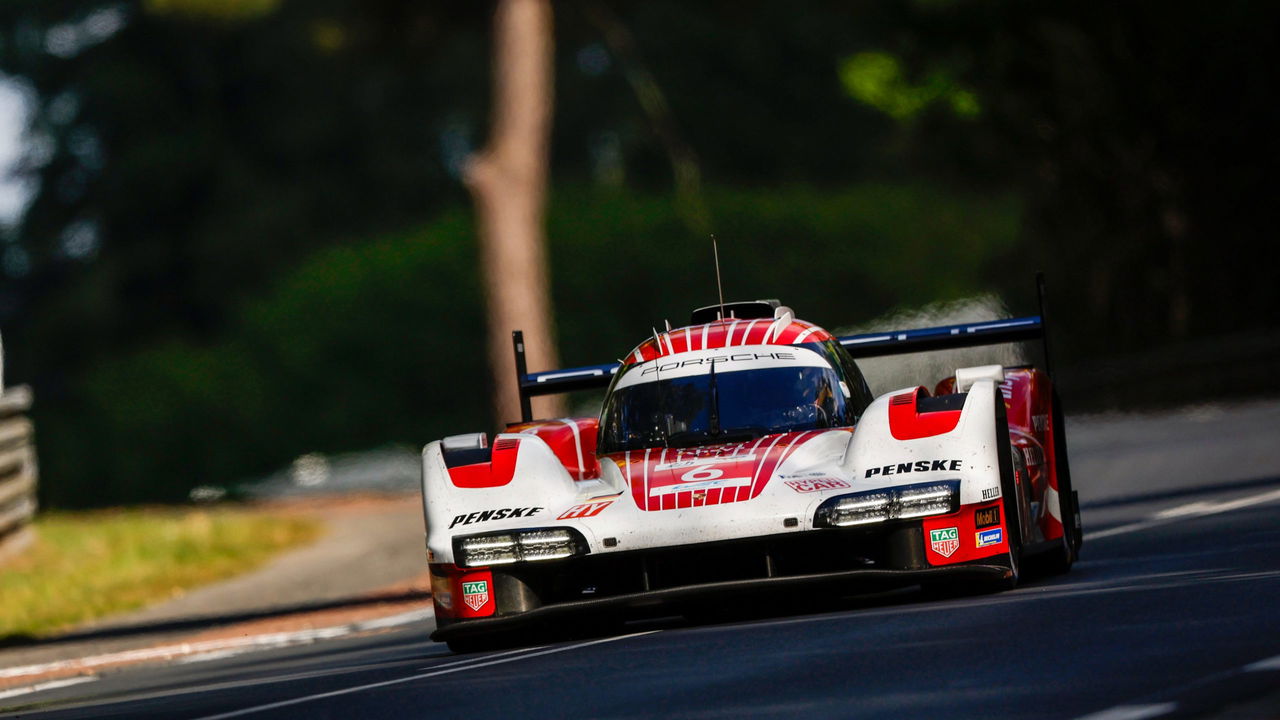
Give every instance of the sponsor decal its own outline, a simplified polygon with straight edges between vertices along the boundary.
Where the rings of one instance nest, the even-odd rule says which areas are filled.
[[[998,505],[992,507],[982,508],[975,511],[975,527],[978,529],[986,528],[1000,524],[1000,514]]]
[[[936,553],[945,557],[949,557],[959,549],[958,529],[957,526],[948,528],[936,529],[930,531],[930,545],[932,550]]]
[[[788,361],[797,359],[793,352],[744,352],[725,356],[716,356],[701,358],[695,358],[671,362],[659,365],[654,365],[641,371],[642,376],[654,373],[670,372],[684,367],[735,362],[752,362],[758,360],[779,360]]]
[[[725,472],[723,469],[704,466],[698,466],[682,474],[679,479],[682,483],[700,482],[716,480],[720,480]],[[751,478],[728,478],[724,481],[729,481],[745,479],[749,480]]]
[[[1000,487],[991,487],[982,489],[982,501],[994,499],[1000,496]]]
[[[613,500],[601,502],[585,503],[572,506],[557,517],[559,520],[593,517],[599,514],[607,507],[612,504]]]
[[[654,471],[659,471],[692,468],[717,463],[732,463],[754,461],[758,457],[754,454],[732,454],[720,456],[712,456],[704,457],[700,455],[696,458],[661,464],[654,466]]]
[[[893,464],[867,469],[864,477],[869,478],[876,475],[886,476],[916,472],[947,471],[959,471],[961,466],[961,460],[924,460],[920,461]]]
[[[478,611],[488,603],[489,599],[489,590],[487,581],[462,582],[463,596],[463,602],[474,611]]]
[[[802,493],[806,493],[834,489],[842,489],[850,487],[849,483],[841,479],[825,478],[819,478],[800,480],[789,480],[784,483],[797,492]]]
[[[745,487],[751,485],[752,480],[750,476],[724,478],[725,470],[708,466],[704,464],[687,471],[678,478],[679,484],[655,487],[651,489],[649,495],[653,497],[687,491],[703,491],[717,487]]]
[[[1044,432],[1047,428],[1048,417],[1044,414],[1032,415],[1032,424],[1035,431],[1040,432]]]
[[[1039,447],[1028,445],[1021,447],[1022,454],[1027,465],[1033,467],[1043,465],[1043,454]]]
[[[452,528],[458,525],[468,525],[479,522],[526,517],[531,517],[545,508],[539,507],[517,507],[515,508],[503,508],[479,511],[466,514],[461,514],[454,517],[449,527]]]
[[[732,478],[716,479],[693,483],[661,486],[650,488],[649,497],[658,497],[688,491],[704,491],[716,488],[733,488],[750,487],[752,477],[745,476]]]
[[[769,482],[775,479],[774,471],[782,466],[791,453],[812,438],[821,437],[823,431],[813,430],[762,437],[748,443],[706,447],[695,450],[653,448],[638,456],[638,451],[627,453],[625,464],[620,463],[637,507],[644,511],[676,510],[751,500],[759,495]]]
[[[984,530],[976,533],[975,542],[975,546],[980,548],[991,545],[999,544],[1003,539],[1003,532],[1002,528],[992,528],[994,529]]]

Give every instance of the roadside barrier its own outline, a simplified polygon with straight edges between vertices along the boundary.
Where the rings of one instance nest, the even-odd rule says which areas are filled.
[[[29,545],[34,537],[30,524],[36,509],[37,467],[32,423],[25,415],[32,405],[32,392],[26,385],[2,389],[0,393],[0,563],[19,553]]]

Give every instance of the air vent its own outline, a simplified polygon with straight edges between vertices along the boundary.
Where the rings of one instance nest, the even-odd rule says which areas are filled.
[[[902,394],[893,397],[890,401],[890,405],[908,405],[913,403],[915,398],[914,394]]]
[[[509,450],[513,450],[519,445],[519,440],[508,438],[504,438],[496,441],[493,446],[493,450],[496,452],[500,452]]]
[[[966,401],[967,393],[961,393],[959,394],[948,394],[927,398],[919,398],[917,405],[917,411],[921,413],[925,413],[962,410]]]
[[[718,319],[727,319],[731,317],[742,320],[761,319],[774,319],[774,310],[780,306],[780,301],[776,299],[765,299],[763,300],[731,302],[698,308],[692,312],[690,324],[695,325],[714,322]],[[723,308],[723,318],[720,317]]]

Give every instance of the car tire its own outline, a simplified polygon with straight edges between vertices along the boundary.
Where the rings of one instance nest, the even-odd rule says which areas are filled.
[[[1000,468],[1004,518],[1009,550],[1005,560],[1011,573],[993,584],[995,590],[1007,590],[1016,587],[1021,579],[1024,518],[1028,515],[1028,507],[1022,490],[1018,485],[1015,473],[1015,452],[1020,456],[1020,452],[1014,449],[1008,428],[1006,409],[998,385],[995,390],[995,430]]]
[[[1055,389],[1052,397],[1054,430],[1053,436],[1059,503],[1059,509],[1063,531],[1060,541],[1052,550],[1037,558],[1037,570],[1047,575],[1063,574],[1069,571],[1076,560],[1082,543],[1078,496],[1072,487],[1068,464],[1061,406]]]
[[[1065,420],[1059,395],[1055,387],[1051,395],[1054,449],[1056,469],[1064,530],[1068,537],[1072,552],[1072,562],[1078,559],[1083,542],[1083,536],[1078,493],[1074,490],[1071,478],[1065,429]]]

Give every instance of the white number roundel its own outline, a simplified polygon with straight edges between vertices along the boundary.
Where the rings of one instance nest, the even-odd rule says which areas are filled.
[[[680,481],[685,482],[692,482],[713,480],[718,479],[723,476],[724,472],[722,469],[713,468],[708,466],[700,466],[692,469],[686,472],[680,477]]]

